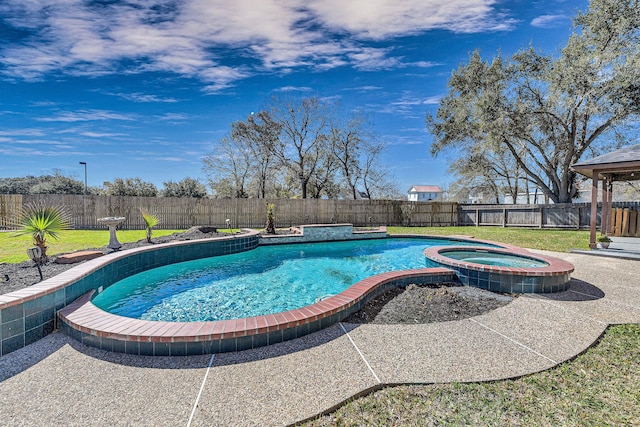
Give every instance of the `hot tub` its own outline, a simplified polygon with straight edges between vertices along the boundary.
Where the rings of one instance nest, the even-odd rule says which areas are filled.
[[[459,280],[463,284],[497,292],[522,293],[548,293],[564,291],[568,288],[571,273],[574,269],[573,265],[565,261],[552,257],[535,254],[519,248],[500,249],[494,248],[443,247],[427,248],[424,252],[426,258],[435,264],[449,268],[455,271]]]

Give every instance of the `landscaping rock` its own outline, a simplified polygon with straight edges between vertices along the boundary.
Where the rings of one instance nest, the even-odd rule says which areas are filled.
[[[94,259],[103,255],[103,253],[99,251],[80,251],[72,253],[56,256],[55,262],[59,264],[72,264],[93,259]]]

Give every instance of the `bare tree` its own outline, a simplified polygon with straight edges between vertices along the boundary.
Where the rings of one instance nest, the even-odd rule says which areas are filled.
[[[357,187],[362,178],[362,171],[361,162],[362,152],[366,145],[365,140],[367,136],[364,128],[365,118],[361,115],[355,115],[344,123],[339,122],[334,124],[331,129],[330,136],[332,155],[336,160],[343,183],[347,188],[353,200],[357,198]]]
[[[361,177],[361,182],[364,189],[365,196],[370,199],[377,198],[397,198],[400,192],[396,184],[395,178],[387,168],[382,164],[382,155],[386,147],[381,141],[366,141],[363,145],[361,152],[361,161],[360,165]]]
[[[207,176],[211,187],[215,195],[218,182],[222,181],[226,184],[221,187],[227,189],[231,187],[233,198],[244,198],[248,197],[246,189],[246,182],[251,170],[252,164],[252,154],[250,149],[246,145],[244,140],[231,137],[223,137],[215,146],[214,151],[203,158],[203,170]]]
[[[281,129],[281,125],[272,119],[268,112],[262,110],[256,114],[252,114],[246,121],[237,121],[232,124],[231,134],[231,138],[238,141],[242,141],[243,145],[250,151],[251,156],[250,160],[253,164],[250,170],[251,183],[256,183],[258,198],[266,198],[268,187],[273,185],[275,178],[275,156],[273,155]]]
[[[280,165],[290,170],[291,174],[298,179],[302,199],[308,197],[307,193],[309,181],[317,172],[319,166],[328,152],[327,148],[328,142],[328,126],[330,114],[330,106],[314,97],[306,98],[300,100],[277,98],[273,97],[269,112],[272,120],[278,123],[281,127],[278,143],[274,145],[273,153],[278,160]]]

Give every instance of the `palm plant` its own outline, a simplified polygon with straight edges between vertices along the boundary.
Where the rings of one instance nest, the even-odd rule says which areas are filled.
[[[19,229],[15,236],[31,234],[34,245],[40,248],[41,252],[41,262],[46,262],[47,238],[50,237],[57,240],[61,231],[71,228],[71,215],[62,207],[49,206],[42,203],[30,203],[25,206],[19,214],[16,223]]]
[[[155,214],[142,210],[141,209],[141,214],[146,225],[146,240],[148,243],[152,243],[151,239],[152,233],[152,228],[160,223],[160,220],[157,214]]]

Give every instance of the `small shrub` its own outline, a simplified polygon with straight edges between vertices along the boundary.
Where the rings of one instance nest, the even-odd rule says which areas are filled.
[[[148,243],[152,243],[151,239],[152,235],[152,228],[160,223],[160,220],[157,214],[152,213],[142,210],[141,209],[141,214],[145,223],[146,227],[146,240]]]
[[[46,244],[48,236],[57,241],[60,231],[71,229],[71,217],[64,207],[49,206],[42,203],[32,203],[25,206],[21,211],[15,222],[19,229],[15,236],[31,234],[34,245],[40,248],[41,252],[41,261],[46,263],[47,259],[46,252],[47,248]]]
[[[275,230],[274,219],[275,209],[276,205],[272,203],[268,203],[266,204],[267,208],[267,216],[266,233],[269,234],[276,234]]]

